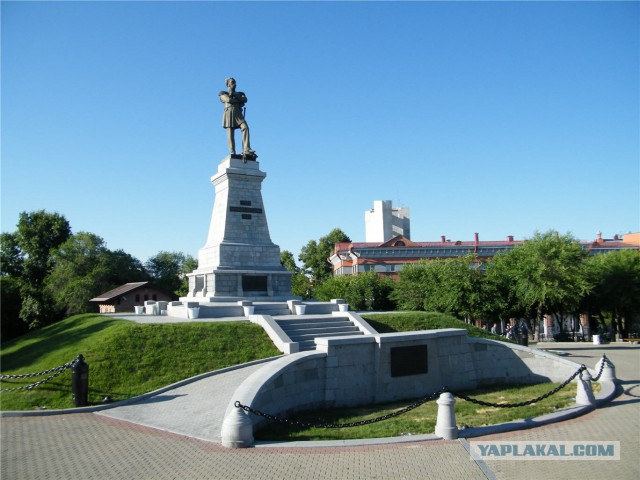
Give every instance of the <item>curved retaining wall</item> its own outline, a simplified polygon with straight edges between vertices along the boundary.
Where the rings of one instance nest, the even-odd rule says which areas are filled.
[[[236,391],[227,408],[226,417],[234,410],[236,401],[272,415],[285,416],[296,411],[387,402],[429,395],[445,386],[453,390],[467,390],[488,385],[537,383],[545,381],[563,382],[581,366],[560,357],[526,347],[487,339],[469,338],[465,329],[443,329],[439,330],[325,338],[316,338],[317,351],[292,354],[269,363],[249,377]],[[250,415],[254,430],[265,422],[263,418]]]

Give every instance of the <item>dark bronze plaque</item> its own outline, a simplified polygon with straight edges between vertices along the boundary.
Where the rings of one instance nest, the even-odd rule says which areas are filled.
[[[267,276],[263,275],[242,275],[242,287],[244,292],[267,292]]]
[[[231,212],[246,213],[254,213],[261,214],[263,213],[262,209],[258,208],[250,207],[239,207],[231,206],[230,209]]]
[[[420,346],[397,347],[390,349],[391,376],[396,377],[423,374],[428,373],[428,362],[427,345],[418,345]]]

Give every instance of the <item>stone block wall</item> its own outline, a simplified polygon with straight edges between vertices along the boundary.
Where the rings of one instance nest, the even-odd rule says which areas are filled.
[[[246,379],[236,391],[226,411],[227,417],[233,408],[236,400],[257,410],[278,415],[287,415],[296,411],[307,410],[324,407],[325,401],[324,395],[326,382],[325,367],[326,354],[313,352],[304,352],[286,356],[269,363]],[[254,428],[261,426],[267,422],[264,418],[251,415]]]
[[[325,369],[326,381],[326,389],[324,397],[326,406],[350,406],[375,402],[376,374],[377,366],[375,360],[376,349],[375,337],[349,336],[348,337],[316,338],[317,350],[326,353]]]
[[[428,331],[395,333],[359,336],[316,338],[317,351],[292,354],[270,363],[255,373],[238,388],[227,411],[231,409],[235,400],[272,415],[287,415],[300,410],[368,404],[416,398],[432,394],[445,386],[452,390],[472,390],[480,386],[535,383],[547,381],[562,382],[572,375],[580,365],[560,357],[518,345],[485,339],[468,338],[464,329],[444,329]],[[394,348],[405,349],[407,353],[420,351],[421,362],[417,369],[413,369],[411,358],[391,357]],[[251,416],[255,428],[263,423],[263,418]]]
[[[562,382],[574,373],[578,367],[576,363],[539,350],[533,350],[523,346],[479,338],[467,338],[466,342],[470,349],[471,363],[477,372],[478,386],[485,386],[507,384],[528,384],[548,381],[557,382]]]

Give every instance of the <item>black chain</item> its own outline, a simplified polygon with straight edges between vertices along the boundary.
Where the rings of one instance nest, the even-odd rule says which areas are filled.
[[[24,374],[12,375],[0,375],[0,380],[30,378],[34,377],[43,376],[53,372],[62,368],[68,368],[73,362],[73,361],[41,372]]]
[[[325,428],[330,429],[344,428],[367,425],[389,419],[406,413],[430,401],[447,391],[445,387],[437,392],[394,412],[378,417],[370,419],[354,422],[335,424],[326,424],[302,422],[280,417],[265,413],[242,404],[238,401],[235,402],[235,406],[255,415],[265,418],[269,421],[304,428]]]
[[[546,399],[559,391],[565,387],[577,376],[583,371],[587,370],[586,366],[580,365],[582,366],[563,383],[557,387],[541,396],[524,402],[509,404],[502,404],[487,402],[460,394],[452,392],[455,396],[467,401],[484,406],[500,408],[515,408],[530,405]]]
[[[608,359],[605,354],[604,355],[603,353],[602,360],[598,374],[594,377],[591,379],[594,381],[598,381],[600,378],[602,374],[605,364],[610,365],[610,363]]]
[[[73,360],[64,364],[42,372],[28,374],[14,375],[0,375],[0,380],[29,378],[46,375],[52,373],[53,374],[44,379],[29,385],[11,388],[0,388],[0,392],[16,391],[23,390],[30,390],[49,381],[65,372],[69,368],[73,366],[77,360]]]

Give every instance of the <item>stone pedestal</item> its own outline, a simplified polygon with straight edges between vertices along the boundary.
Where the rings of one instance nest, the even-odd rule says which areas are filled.
[[[291,273],[280,265],[280,248],[271,241],[261,193],[261,184],[267,174],[260,170],[258,161],[244,160],[227,156],[220,164],[216,173],[211,179],[215,192],[214,206],[207,241],[198,253],[198,268],[189,275],[189,298],[199,298],[210,301],[214,299],[245,297],[256,298],[291,298]]]

